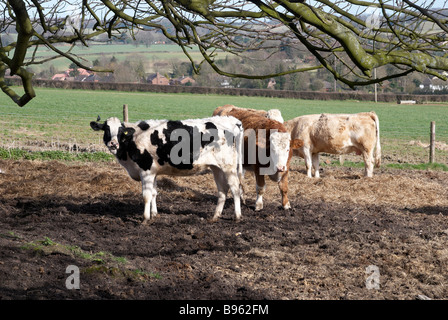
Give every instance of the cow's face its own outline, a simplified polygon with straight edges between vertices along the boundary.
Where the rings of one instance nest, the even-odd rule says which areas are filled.
[[[91,128],[96,131],[103,130],[104,132],[103,140],[105,144],[109,150],[112,154],[116,155],[119,149],[120,145],[119,140],[123,132],[124,127],[120,120],[116,116],[108,119],[102,124],[98,122],[92,121],[90,124]]]
[[[285,132],[275,132],[270,134],[270,149],[271,161],[274,161],[269,166],[278,172],[285,172],[287,169],[288,161],[290,153],[291,141],[291,137],[289,133]]]

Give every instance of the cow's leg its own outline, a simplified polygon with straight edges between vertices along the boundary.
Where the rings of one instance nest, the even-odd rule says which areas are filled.
[[[307,175],[310,179],[312,176],[312,159],[310,149],[306,148],[304,148],[303,151],[304,159],[307,172]]]
[[[319,164],[319,153],[313,153],[311,157],[312,157],[312,165],[314,169],[314,176],[315,178],[319,178],[320,177]]]
[[[212,219],[212,221],[217,221],[221,216],[223,209],[225,203],[226,197],[229,187],[226,181],[224,173],[222,170],[216,167],[211,167],[214,177],[218,192],[218,200],[214,215]]]
[[[257,170],[253,173],[255,174],[256,182],[256,188],[257,196],[255,206],[255,211],[259,211],[263,209],[263,195],[266,187],[265,182],[265,177],[264,175],[260,175],[259,170]]]
[[[240,221],[241,219],[241,200],[240,198],[241,196],[240,181],[236,172],[231,172],[227,174],[226,175],[228,186],[229,186],[233,196],[234,200],[234,208],[236,221]]]
[[[283,209],[287,210],[291,208],[291,206],[288,197],[288,172],[290,171],[285,171],[287,172],[284,172],[278,184],[280,191],[282,199],[282,205]]]
[[[155,187],[155,175],[150,173],[148,173],[144,172],[141,176],[142,186],[142,191],[144,202],[144,216],[143,225],[151,219],[151,212],[156,212],[153,216],[153,217],[157,214],[157,210],[155,205],[155,209],[151,209],[151,204],[155,204],[155,196],[156,192]]]
[[[154,181],[154,185],[152,193],[151,206],[150,208],[151,216],[152,217],[154,218],[158,213],[156,200],[157,194],[157,181],[155,177]]]
[[[240,202],[244,204],[246,203],[246,201],[244,191],[243,185],[244,183],[245,174],[245,170],[244,168],[241,176],[241,180],[239,184],[240,196]]]
[[[365,176],[368,177],[373,177],[374,160],[373,157],[373,149],[369,149],[371,150],[363,150],[362,153],[365,164]]]

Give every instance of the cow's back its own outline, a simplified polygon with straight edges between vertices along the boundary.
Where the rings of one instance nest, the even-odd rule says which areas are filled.
[[[244,129],[252,129],[257,130],[261,129],[270,130],[275,129],[281,132],[287,132],[286,127],[281,123],[275,120],[269,119],[259,113],[254,112],[250,108],[249,110],[240,108],[233,108],[227,112],[227,115],[232,116],[238,119],[242,122]]]
[[[290,133],[292,138],[298,138],[302,139],[306,136],[304,135],[309,135],[311,129],[320,117],[320,114],[313,114],[311,115],[306,115],[297,117],[287,121],[286,120],[284,124],[287,129]]]
[[[366,144],[364,143],[373,144],[377,141],[369,141],[376,136],[375,114],[371,112],[351,114],[318,114],[301,116],[285,122],[285,124],[291,134],[292,138],[302,139],[307,147],[309,147],[312,153],[324,152],[336,154],[354,152],[360,152],[356,146]]]
[[[237,156],[235,142],[239,134],[242,134],[242,126],[240,121],[233,117],[221,116],[202,119],[190,119],[178,121],[166,121],[152,127],[137,131],[133,137],[134,151],[137,155],[146,154],[157,162],[158,169],[160,174],[184,175],[190,175],[201,171],[211,165],[220,167],[223,165],[235,165],[236,158],[226,159],[226,157]],[[173,156],[179,156],[176,160]]]
[[[249,115],[265,117],[267,116],[267,112],[268,111],[249,108],[243,108],[237,107],[233,105],[223,105],[225,106],[220,106],[215,109],[213,115],[214,116],[234,116],[235,113],[240,112],[240,111],[248,114]]]

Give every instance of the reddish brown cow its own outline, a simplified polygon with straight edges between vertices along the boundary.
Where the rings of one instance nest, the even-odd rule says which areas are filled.
[[[213,116],[222,116],[229,115],[229,112],[236,110],[242,110],[244,111],[253,113],[260,116],[265,117],[269,119],[275,120],[281,123],[284,123],[284,120],[279,109],[271,109],[267,111],[258,109],[244,108],[240,108],[233,105],[225,105],[216,108],[213,114]]]
[[[303,146],[303,141],[299,139],[291,140],[291,136],[283,124],[277,121],[258,115],[252,111],[239,108],[226,111],[226,115],[235,117],[242,122],[244,130],[244,160],[243,165],[244,169],[254,172],[256,183],[257,197],[255,207],[256,212],[263,208],[263,196],[265,189],[265,175],[268,175],[270,179],[278,183],[282,199],[282,208],[287,209],[291,208],[288,196],[288,177],[290,161],[293,154],[292,151]],[[217,107],[214,114],[219,111]]]

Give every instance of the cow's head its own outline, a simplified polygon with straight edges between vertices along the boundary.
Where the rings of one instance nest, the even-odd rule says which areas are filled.
[[[272,163],[270,164],[270,168],[276,172],[284,172],[288,170],[289,162],[292,155],[291,151],[300,147],[303,146],[303,141],[299,139],[291,139],[291,135],[287,132],[274,132],[270,134],[270,154]]]
[[[270,135],[270,159],[272,162],[269,167],[276,172],[283,172],[287,170],[287,168],[291,143],[291,137],[289,133],[285,132],[272,132]]]
[[[111,153],[115,155],[120,151],[120,147],[122,148],[132,135],[135,130],[131,128],[126,128],[123,124],[117,117],[112,117],[108,119],[103,123],[95,121],[90,122],[91,128],[96,131],[104,131],[103,141],[108,148]]]

